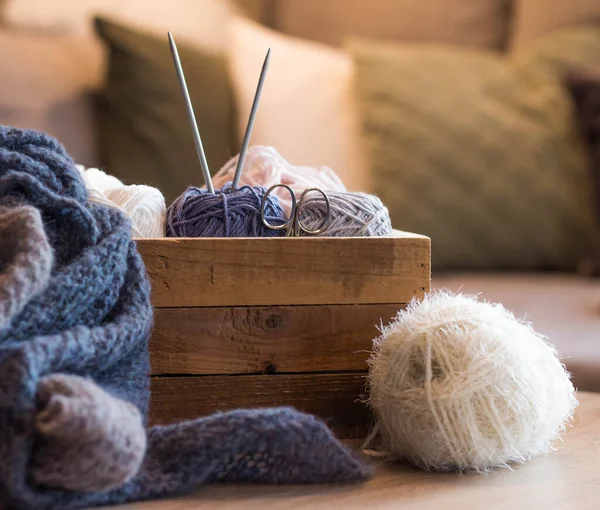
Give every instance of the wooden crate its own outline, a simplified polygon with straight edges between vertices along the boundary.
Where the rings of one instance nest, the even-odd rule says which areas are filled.
[[[366,361],[379,324],[388,322],[413,296],[421,296],[430,288],[430,241],[427,237],[396,231],[393,236],[374,238],[315,238],[177,239],[139,240],[138,245],[152,282],[155,325],[150,347],[152,368],[152,395],[150,416],[153,423],[166,423],[235,408],[289,405],[323,417],[341,438],[354,438],[363,436],[369,422],[368,410],[360,401],[365,392]]]

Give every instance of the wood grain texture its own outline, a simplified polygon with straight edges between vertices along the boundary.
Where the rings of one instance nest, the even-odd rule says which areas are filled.
[[[388,323],[404,305],[399,304],[385,305],[361,305],[254,307],[160,308],[155,311],[155,325],[150,344],[152,374],[221,374],[367,370],[366,360],[372,348],[372,339],[379,335],[378,326]]]
[[[250,306],[275,305],[347,304],[405,303],[415,296],[421,296],[430,288],[430,240],[426,237],[397,231],[394,236],[363,238],[262,238],[144,239],[136,241],[152,283],[152,300],[155,307]]]
[[[416,470],[405,464],[379,468],[375,479],[363,485],[274,487],[270,486],[210,486],[182,498],[118,506],[115,510],[278,510],[283,507],[287,510],[364,510],[370,508],[380,510],[457,510],[475,509],[496,510],[595,510],[599,507],[600,478],[600,394],[579,393],[580,405],[576,412],[574,427],[570,429],[555,453],[522,466],[517,466],[512,470],[500,470],[487,475],[462,475],[451,473],[427,473]]]
[[[312,374],[182,377],[153,377],[151,383],[152,393],[150,411],[150,421],[155,424],[165,424],[206,415],[216,412],[238,408],[251,408],[281,406],[293,406],[300,410],[317,415],[324,419],[341,438],[365,437],[369,420],[369,411],[365,405],[357,401],[365,392],[366,373],[346,373],[344,374]]]

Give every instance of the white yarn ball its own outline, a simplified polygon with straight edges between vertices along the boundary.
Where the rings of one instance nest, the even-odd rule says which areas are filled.
[[[524,462],[549,451],[571,419],[577,403],[572,383],[554,348],[528,324],[518,320],[501,305],[479,301],[475,296],[437,292],[420,301],[414,301],[387,326],[375,343],[374,353],[370,361],[370,403],[375,412],[386,450],[395,455],[406,457],[420,468],[440,470],[473,470],[482,472],[514,462]]]
[[[164,197],[158,189],[144,185],[131,185],[118,188],[107,190],[105,194],[107,198],[122,209],[128,217],[132,219],[133,228],[137,229],[138,234],[133,237],[157,238],[165,237],[166,221],[166,206]]]
[[[144,185],[124,185],[119,179],[95,168],[86,169],[80,165],[76,165],[83,178],[90,195],[90,201],[117,208],[132,220],[132,238],[158,238],[165,237],[166,223],[166,206],[164,197],[158,189]]]

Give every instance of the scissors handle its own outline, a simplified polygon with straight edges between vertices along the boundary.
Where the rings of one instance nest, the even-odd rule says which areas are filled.
[[[290,186],[283,184],[275,184],[269,188],[262,199],[261,210],[261,221],[266,228],[273,230],[286,230],[286,236],[290,236],[294,234],[294,230],[296,206],[296,197],[294,191]],[[268,202],[268,198],[271,193],[279,187],[287,189],[290,194],[292,203],[291,210],[291,214],[288,220],[281,225],[274,225],[268,222],[265,217],[265,209]]]
[[[320,234],[325,230],[326,226],[330,219],[331,213],[331,207],[328,195],[322,190],[318,188],[309,188],[304,190],[298,202],[297,208],[295,209],[294,214],[296,217],[296,229],[310,235],[316,235]],[[299,211],[309,192],[313,192],[312,191],[320,193],[323,197],[326,204],[326,213],[320,226],[316,229],[308,229],[301,221]]]

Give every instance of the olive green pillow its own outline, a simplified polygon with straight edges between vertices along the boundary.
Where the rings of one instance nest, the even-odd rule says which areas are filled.
[[[348,46],[356,62],[356,86],[375,191],[389,208],[395,228],[421,233],[432,237],[432,268],[436,270],[574,270],[584,257],[592,239],[592,212],[584,146],[575,122],[573,105],[560,75],[572,62],[584,59],[600,63],[600,29],[561,34],[559,43],[544,41],[509,59],[490,52],[466,50],[451,47],[393,45],[362,40],[351,41]]]
[[[99,138],[102,161],[107,171],[129,184],[147,184],[160,188],[169,203],[179,195],[189,184],[200,185],[204,184],[178,80],[175,71],[166,35],[160,37],[125,26],[104,18],[96,18],[95,23],[97,33],[108,45],[109,55],[107,81],[101,93],[99,108]],[[210,169],[214,173],[236,152],[233,96],[224,56],[188,46],[178,40],[178,48]]]

